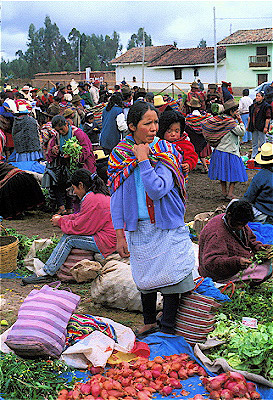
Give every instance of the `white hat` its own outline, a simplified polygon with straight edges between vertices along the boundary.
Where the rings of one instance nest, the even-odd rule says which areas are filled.
[[[9,111],[13,113],[17,113],[17,109],[15,101],[11,99],[6,99],[3,104],[4,107]]]
[[[258,164],[273,164],[273,144],[268,142],[269,143],[264,143],[261,147],[261,152],[256,155],[255,160]]]
[[[29,91],[30,89],[31,88],[27,85],[23,86],[21,90],[24,91]]]
[[[30,113],[30,111],[27,107],[27,104],[23,103],[18,105],[18,109],[16,113],[21,114],[26,114]]]

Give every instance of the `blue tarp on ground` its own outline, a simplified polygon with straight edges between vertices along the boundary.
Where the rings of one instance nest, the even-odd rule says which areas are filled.
[[[37,161],[22,161],[18,162],[10,162],[8,163],[24,171],[30,171],[38,173],[43,174],[45,170],[45,165],[41,164]]]
[[[249,222],[248,225],[252,230],[256,236],[257,240],[260,241],[265,244],[272,244],[273,246],[273,225],[269,224],[264,224],[257,222]]]
[[[159,332],[150,335],[142,341],[148,344],[151,352],[150,359],[153,359],[157,356],[165,356],[174,354],[187,353],[194,360],[204,367],[194,355],[192,348],[184,339],[183,337],[171,335],[167,335]],[[162,399],[174,398],[174,393],[176,400],[180,398],[185,400],[190,399],[196,394],[204,394],[208,399],[208,394],[201,382],[199,376],[194,376],[182,381],[182,389],[177,389],[173,391],[171,395],[167,397],[159,394],[152,396],[157,399]],[[260,394],[262,400],[273,400],[273,389],[271,389],[262,385],[257,385],[258,389],[257,390]],[[89,372],[75,371],[75,373],[68,373],[64,374],[68,381],[70,381],[74,375],[78,380],[87,381],[90,377]],[[185,390],[190,393],[186,396],[180,394],[181,390]],[[205,368],[210,376],[214,376],[216,374],[211,373]]]

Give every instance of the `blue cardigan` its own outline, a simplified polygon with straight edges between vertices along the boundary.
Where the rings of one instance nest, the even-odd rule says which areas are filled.
[[[159,161],[153,169],[148,159],[138,163],[145,190],[154,203],[155,217],[155,223],[158,228],[165,229],[173,229],[185,225],[184,218],[185,208],[178,189],[174,184],[172,172]],[[135,183],[134,174],[131,174],[116,191],[112,194],[111,201],[111,212],[113,224],[115,229],[124,229],[130,231],[137,231],[138,217],[138,212],[137,195]]]
[[[267,215],[273,216],[273,170],[265,169],[261,169],[254,177],[251,182],[246,193],[244,194],[244,198],[245,198],[258,209],[258,210]]]
[[[102,127],[100,135],[100,145],[104,148],[111,150],[118,144],[121,139],[121,134],[118,128],[116,120],[117,116],[123,112],[122,108],[116,105],[114,105],[111,110],[107,111],[105,106],[104,110],[103,108],[102,117]]]

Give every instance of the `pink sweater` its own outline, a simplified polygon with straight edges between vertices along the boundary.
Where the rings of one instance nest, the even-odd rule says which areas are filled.
[[[58,224],[64,234],[93,236],[99,250],[105,257],[116,251],[116,234],[112,224],[110,209],[110,197],[102,194],[95,194],[91,192],[86,195],[81,204],[80,211],[77,213],[63,216],[59,219]]]

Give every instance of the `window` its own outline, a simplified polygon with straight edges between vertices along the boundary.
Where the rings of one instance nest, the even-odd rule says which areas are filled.
[[[258,82],[258,86],[263,83],[267,81],[268,81],[268,74],[257,74]]]
[[[256,55],[267,55],[267,47],[265,46],[261,47],[257,47],[256,50]]]
[[[175,80],[181,80],[182,78],[182,68],[174,68],[174,76]]]

